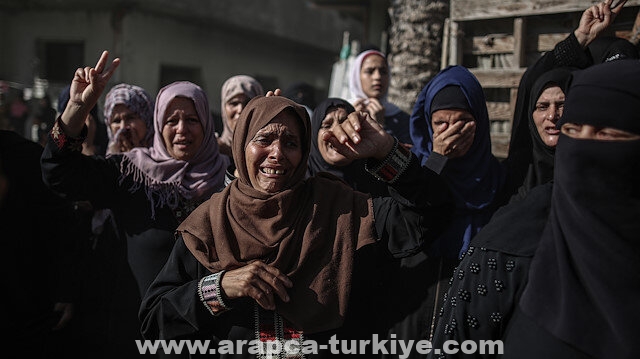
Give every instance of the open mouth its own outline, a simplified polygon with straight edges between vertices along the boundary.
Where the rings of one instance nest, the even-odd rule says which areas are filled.
[[[261,168],[260,171],[265,174],[274,175],[283,175],[287,172],[286,171],[282,169],[266,168]]]

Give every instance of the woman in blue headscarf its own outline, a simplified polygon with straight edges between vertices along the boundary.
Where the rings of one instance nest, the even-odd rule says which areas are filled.
[[[412,150],[420,160],[423,166],[434,170],[444,176],[455,197],[456,205],[456,213],[448,229],[432,249],[432,255],[441,255],[447,257],[458,257],[465,252],[471,239],[489,219],[495,209],[493,203],[497,193],[503,182],[504,174],[499,161],[492,155],[488,113],[483,90],[479,82],[469,70],[461,66],[450,66],[439,73],[426,85],[419,95],[413,110],[410,121],[411,136],[414,146]]]
[[[455,207],[454,213],[441,234],[433,244],[414,255],[397,261],[392,269],[388,286],[392,292],[400,293],[410,288],[411,296],[399,295],[400,300],[392,306],[402,310],[395,310],[388,319],[389,337],[403,340],[418,339],[431,339],[447,282],[460,257],[467,249],[472,238],[489,220],[495,209],[494,205],[497,193],[502,185],[504,176],[501,165],[491,152],[488,111],[482,87],[472,73],[462,66],[451,66],[438,73],[424,88],[419,95],[410,119],[410,128],[413,145],[412,150],[420,161],[422,166],[440,174],[448,185],[454,197]],[[409,357],[418,359],[420,353],[412,352]]]

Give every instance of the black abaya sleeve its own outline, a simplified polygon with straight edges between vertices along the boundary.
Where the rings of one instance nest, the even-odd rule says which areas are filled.
[[[394,183],[389,185],[389,197],[381,197],[373,198],[374,213],[377,234],[379,239],[386,242],[391,255],[397,258],[405,257],[416,253],[436,239],[447,223],[453,210],[453,200],[447,185],[441,176],[428,169],[421,167],[418,159],[412,153],[412,158],[408,168]]]
[[[183,240],[179,236],[166,263],[148,290],[142,303],[139,314],[142,325],[141,331],[145,339],[162,339],[167,340],[190,336],[202,331],[204,323],[211,321],[212,317],[198,297],[198,292],[197,288],[199,279],[211,273],[199,264],[185,245]],[[162,325],[170,321],[171,325]]]

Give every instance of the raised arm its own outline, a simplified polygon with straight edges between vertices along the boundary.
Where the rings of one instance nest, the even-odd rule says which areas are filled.
[[[70,97],[66,107],[61,116],[63,130],[68,136],[75,137],[79,136],[85,123],[85,120],[91,109],[95,106],[105,87],[120,62],[119,58],[114,59],[109,67],[107,67],[108,51],[103,51],[95,67],[78,68],[75,73],[70,88]]]
[[[367,112],[356,111],[351,113],[343,123],[336,122],[332,125],[331,129],[323,134],[323,140],[328,141],[344,156],[351,159],[362,159],[373,158],[378,160],[382,160],[390,153],[394,146],[395,139],[383,129],[380,124],[373,119]]]
[[[617,1],[619,0],[604,0],[604,1],[596,4],[590,7],[583,12],[578,28],[574,32],[575,37],[583,48],[585,48],[605,31],[611,24],[627,2],[627,0]],[[612,10],[613,1],[617,2],[617,3]]]

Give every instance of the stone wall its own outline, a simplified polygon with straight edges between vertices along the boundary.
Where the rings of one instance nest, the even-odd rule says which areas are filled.
[[[449,0],[392,0],[389,9],[391,24],[389,31],[389,47],[388,56],[390,65],[391,79],[389,94],[389,100],[411,114],[414,103],[420,91],[427,83],[440,69],[440,62],[444,22],[449,13]]]

